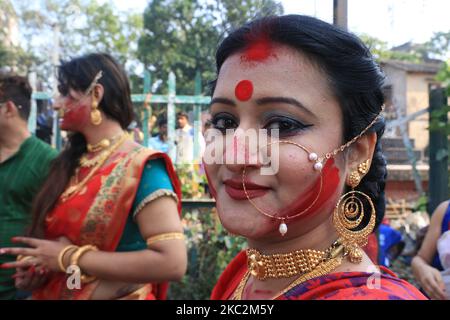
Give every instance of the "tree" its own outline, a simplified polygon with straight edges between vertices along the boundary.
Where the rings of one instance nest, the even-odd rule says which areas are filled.
[[[362,41],[367,45],[371,52],[378,61],[385,60],[398,60],[407,61],[415,63],[420,63],[423,59],[423,51],[419,50],[411,52],[406,52],[390,50],[388,46],[387,42],[381,40],[375,37],[365,34],[358,35]]]
[[[193,94],[195,74],[198,69],[201,73],[202,79],[213,80],[215,72],[215,65],[214,56],[220,37],[226,34],[231,29],[256,16],[260,13],[282,13],[282,7],[271,0],[247,0],[243,1],[231,0],[208,1],[196,0],[152,0],[144,12],[144,34],[139,40],[139,57],[146,67],[152,71],[154,81],[158,80],[166,82],[169,72],[173,71],[177,78],[177,94]]]
[[[111,2],[101,5],[95,0],[91,1],[83,0],[45,0],[33,5],[26,1],[15,0],[14,3],[17,10],[20,22],[21,32],[23,38],[22,47],[26,52],[33,52],[35,56],[41,57],[41,60],[37,59],[31,60],[32,68],[38,72],[39,79],[49,79],[54,72],[52,57],[57,49],[59,58],[66,60],[72,57],[88,53],[101,51],[109,53],[125,65],[128,71],[133,72],[139,65],[137,58],[137,47],[136,43],[142,29],[142,16],[138,14],[119,12]]]
[[[0,68],[9,67],[11,63],[11,53],[0,41]]]
[[[429,41],[424,44],[428,52],[428,58],[436,58],[441,59],[450,58],[449,53],[450,55],[450,31],[446,32],[436,32]]]

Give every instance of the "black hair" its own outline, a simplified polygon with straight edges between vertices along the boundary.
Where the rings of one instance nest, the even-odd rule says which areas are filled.
[[[163,113],[159,115],[157,119],[157,123],[158,127],[160,127],[164,125],[167,125],[167,118],[165,114]]]
[[[178,117],[176,118],[182,117],[186,117],[184,118],[189,119],[188,113],[185,112],[185,111],[182,111],[178,112],[176,116]]]
[[[216,71],[218,75],[223,64],[231,55],[245,51],[255,41],[259,39],[288,46],[304,54],[325,74],[332,92],[338,101],[343,113],[343,142],[349,141],[360,134],[375,118],[381,112],[384,101],[382,90],[385,77],[369,50],[358,37],[346,31],[315,18],[301,15],[285,15],[283,16],[271,16],[258,19],[248,23],[229,34],[220,44],[216,53]],[[385,208],[385,197],[384,192],[387,175],[386,160],[382,152],[381,139],[385,126],[384,118],[380,117],[378,121],[366,132],[371,133],[376,132],[377,141],[369,172],[364,177],[356,189],[367,194],[373,201],[377,212],[376,225],[378,226],[384,216]],[[211,83],[212,94],[214,92],[216,80]]]
[[[133,119],[133,109],[128,79],[124,70],[110,55],[101,53],[93,53],[62,62],[58,69],[58,90],[63,95],[67,95],[70,89],[81,92],[85,92],[98,73],[102,71],[103,75],[98,81],[104,88],[104,94],[98,108],[110,119],[116,120],[125,131]],[[54,207],[58,199],[66,187],[79,164],[79,160],[87,148],[84,136],[80,133],[70,133],[66,147],[53,162],[48,176],[36,198],[33,205],[33,219],[30,234],[34,236],[42,236],[45,217]]]
[[[18,109],[19,115],[23,120],[27,121],[29,117],[31,105],[32,89],[28,81],[25,77],[14,75],[2,75],[0,78],[0,102],[5,102],[10,101],[14,103]]]

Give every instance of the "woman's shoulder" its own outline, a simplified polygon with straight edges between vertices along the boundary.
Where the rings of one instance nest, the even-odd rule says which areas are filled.
[[[441,202],[436,208],[431,216],[430,227],[433,226],[440,226],[443,220],[445,215],[450,212],[450,200],[446,200],[448,201]]]

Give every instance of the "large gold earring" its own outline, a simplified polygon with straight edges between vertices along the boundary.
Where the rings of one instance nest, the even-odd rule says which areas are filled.
[[[376,213],[374,205],[369,196],[362,192],[354,190],[359,184],[364,174],[368,172],[370,165],[369,159],[358,166],[358,170],[353,171],[347,179],[347,183],[353,190],[343,195],[339,200],[334,210],[333,217],[333,223],[339,236],[339,240],[343,245],[345,249],[345,253],[352,263],[361,263],[363,255],[361,247],[367,244],[369,235],[372,233],[375,225]],[[365,215],[364,208],[365,204],[370,206],[370,215],[369,222],[364,227],[362,224]]]
[[[101,124],[102,120],[102,117],[100,112],[98,109],[98,103],[97,99],[93,94],[92,100],[91,113],[90,115],[91,119],[91,123],[96,126]]]

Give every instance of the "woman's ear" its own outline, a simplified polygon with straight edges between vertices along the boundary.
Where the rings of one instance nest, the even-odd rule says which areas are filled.
[[[99,105],[102,100],[104,95],[104,87],[100,84],[96,84],[93,89],[93,94]]]
[[[377,136],[375,132],[371,133],[367,133],[362,136],[353,143],[349,150],[348,161],[348,168],[350,172],[356,170],[359,164],[360,164],[367,160],[371,160],[373,157],[373,155],[377,141]]]

